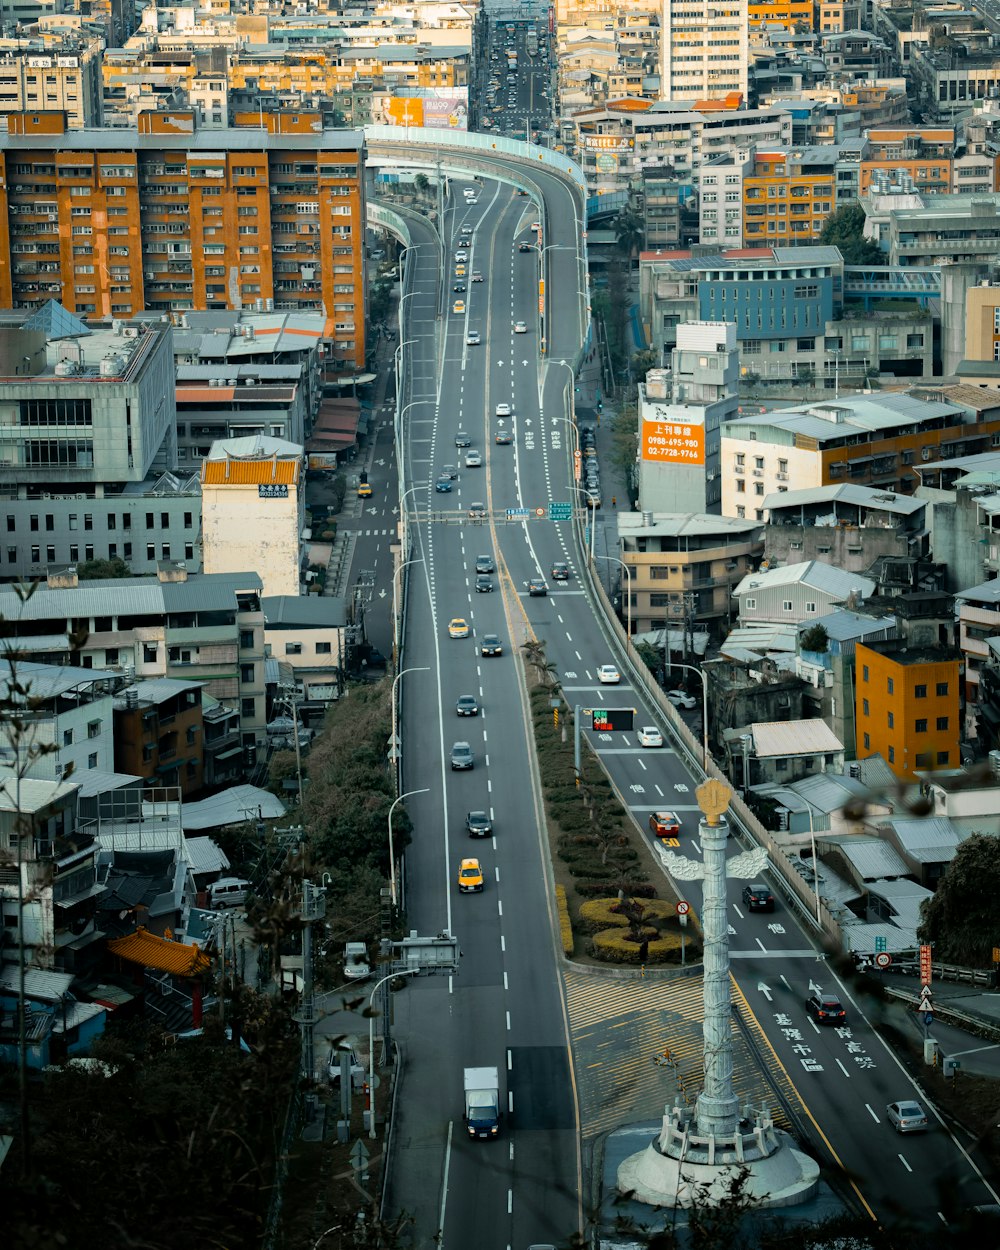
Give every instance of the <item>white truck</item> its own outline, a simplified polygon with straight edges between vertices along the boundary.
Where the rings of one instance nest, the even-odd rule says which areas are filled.
[[[493,1067],[464,1068],[465,1118],[469,1138],[490,1139],[498,1137],[500,1117],[498,1068]]]

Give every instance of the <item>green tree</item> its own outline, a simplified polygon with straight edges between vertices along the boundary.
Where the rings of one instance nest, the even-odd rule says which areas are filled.
[[[631,261],[635,254],[641,247],[644,238],[642,223],[635,210],[632,206],[628,205],[619,212],[614,221],[613,225],[619,250],[625,254]]]
[[[974,967],[990,967],[996,932],[1000,932],[1000,859],[996,837],[975,833],[959,845],[933,896],[922,905],[922,919],[918,934],[920,941],[934,945],[935,957],[943,961]]]
[[[631,363],[633,377],[637,381],[643,381],[650,370],[657,367],[660,359],[659,354],[655,349],[650,348],[634,353]]]
[[[800,646],[804,650],[820,653],[825,653],[828,649],[829,638],[826,628],[820,624],[816,624],[804,630],[800,638]]]
[[[611,449],[609,458],[613,466],[628,477],[634,472],[638,448],[638,408],[631,404],[623,407],[611,417]]]
[[[108,559],[95,559],[82,562],[77,567],[77,575],[79,580],[111,579],[132,577],[131,569],[125,561],[118,557]]]
[[[430,186],[430,181],[426,174],[421,172],[416,175],[414,179],[414,189],[421,195],[426,194]]]
[[[888,259],[875,242],[863,237],[866,215],[860,202],[854,201],[839,208],[826,219],[820,232],[818,243],[839,248],[846,265],[884,265]]]

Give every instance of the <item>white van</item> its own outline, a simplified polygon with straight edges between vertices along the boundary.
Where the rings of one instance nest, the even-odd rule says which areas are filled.
[[[368,978],[371,974],[366,945],[362,942],[349,942],[345,944],[344,957],[344,976],[350,980],[362,980]]]
[[[208,888],[208,896],[209,906],[214,909],[233,907],[241,907],[245,904],[247,896],[251,888],[250,882],[244,879],[232,877],[225,877],[211,884]]]

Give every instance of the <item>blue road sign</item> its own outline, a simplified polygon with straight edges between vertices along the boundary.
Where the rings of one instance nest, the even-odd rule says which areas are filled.
[[[507,520],[513,520],[526,519],[530,514],[530,508],[509,508],[506,510]]]

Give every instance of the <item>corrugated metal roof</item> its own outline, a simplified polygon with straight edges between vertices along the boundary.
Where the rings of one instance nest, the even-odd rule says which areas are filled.
[[[53,698],[63,693],[83,687],[90,687],[104,683],[110,684],[121,680],[120,674],[66,665],[52,665],[19,659],[16,665],[16,684],[29,686],[29,698],[36,699]],[[0,689],[6,690],[11,678],[12,664],[6,660],[0,660]]]
[[[755,755],[759,758],[790,756],[829,752],[843,752],[843,745],[830,728],[821,719],[782,722],[753,723],[749,727],[753,736]]]
[[[896,954],[915,950],[918,944],[916,930],[885,923],[859,924],[846,925],[844,931],[850,951],[865,954],[873,954],[878,950],[883,950],[890,954]]]
[[[883,822],[881,827],[890,826],[906,851],[921,863],[950,861],[961,840],[949,817],[930,817],[916,818],[897,818]]]
[[[29,813],[41,810],[53,802],[77,791],[78,787],[75,781],[54,781],[24,777],[18,779],[12,769],[0,766],[0,811],[18,811]]]
[[[780,511],[789,508],[813,504],[824,504],[840,502],[902,515],[910,515],[925,508],[928,501],[874,488],[847,483],[831,485],[768,495],[764,501],[764,508]]]
[[[822,625],[830,639],[839,642],[854,641],[874,634],[891,636],[888,631],[894,631],[897,623],[895,616],[872,617],[842,608],[823,615],[810,623],[815,626]]]
[[[732,592],[737,597],[746,595],[758,590],[769,589],[800,584],[812,589],[845,599],[856,588],[864,598],[875,592],[875,582],[861,575],[848,572],[832,564],[817,560],[813,560],[747,574]]]
[[[236,596],[241,593],[258,592],[262,589],[262,580],[256,572],[226,573],[196,575],[183,582],[170,582],[162,584],[162,596],[164,609],[167,613],[188,610],[227,610],[236,608]]]
[[[154,578],[129,578],[125,579],[102,579],[83,581],[75,588],[58,589],[40,584],[30,599],[24,602],[10,589],[0,586],[0,615],[13,622],[24,621],[67,620],[100,616],[128,615],[133,616],[159,615],[164,610],[160,583]]]
[[[910,871],[908,866],[893,847],[878,837],[866,837],[858,836],[839,839],[838,846],[843,855],[852,865],[859,876],[867,882],[894,876],[903,876]]]
[[[41,1001],[58,1002],[68,993],[71,985],[75,978],[74,974],[27,968],[25,972],[25,981],[24,990],[26,998],[33,998]],[[0,990],[19,995],[19,974],[16,964],[4,964],[0,969]]]
[[[279,799],[268,791],[249,785],[241,785],[227,789],[201,801],[182,804],[181,822],[185,831],[222,827],[247,821],[248,813],[254,816],[259,812],[263,819],[276,819],[285,815],[286,809]]]
[[[283,626],[297,626],[309,628],[339,628],[346,624],[346,599],[342,597],[300,596],[272,596],[262,598],[261,603],[265,618],[265,628]]]
[[[200,874],[222,871],[230,867],[230,862],[224,851],[209,836],[185,838],[185,846],[193,873]]]

